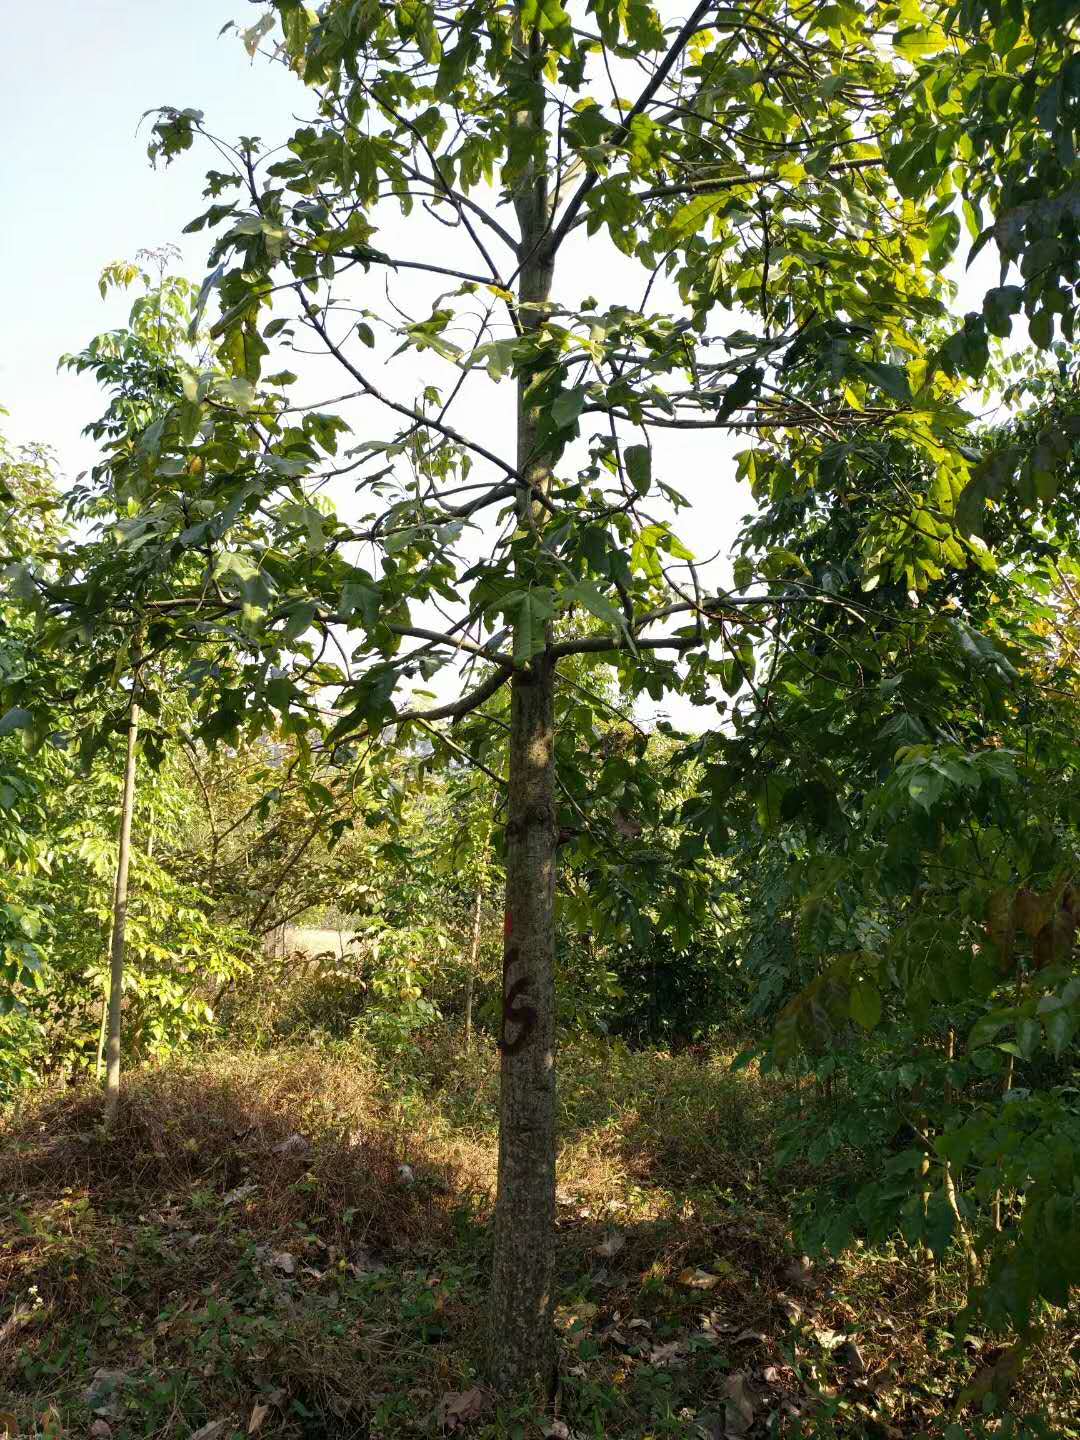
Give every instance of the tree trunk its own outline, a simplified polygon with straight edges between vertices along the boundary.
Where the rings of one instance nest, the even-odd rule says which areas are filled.
[[[499,1159],[489,1350],[491,1380],[507,1396],[550,1388],[554,1381],[553,1282],[555,1193],[554,944],[554,898],[556,867],[553,732],[554,666],[543,654],[512,682],[511,737],[504,962]]]
[[[111,963],[105,1091],[105,1124],[110,1127],[115,1120],[119,1103],[121,1022],[131,832],[135,792],[136,758],[139,718],[136,690],[133,694],[128,723],[126,760],[123,785],[111,945]]]
[[[515,673],[512,680],[507,827],[499,1161],[488,1351],[489,1379],[503,1395],[514,1396],[554,1389],[555,1373],[553,1302],[555,1191],[554,923],[557,829],[554,756],[554,663],[546,649]],[[523,37],[520,15],[514,41],[532,64],[535,80],[528,105],[515,115],[515,125],[531,133],[532,159],[513,196],[519,225],[519,318],[524,332],[539,327],[543,318],[539,308],[550,296],[553,262],[548,242],[548,195],[545,158],[536,145],[544,128],[543,54],[539,36]],[[535,536],[545,514],[534,496],[551,488],[551,457],[537,451],[538,415],[529,405],[526,378],[520,377],[517,393],[518,526]],[[527,559],[520,567],[525,585],[534,579]]]
[[[105,1069],[105,1051],[108,1029],[109,1003],[109,992],[107,988],[102,995],[101,1011],[95,1068],[95,1077],[99,1085],[103,1080]],[[111,916],[107,949],[110,955],[112,947],[113,923],[115,919],[116,903],[116,877],[114,874],[113,894],[111,906]]]
[[[481,927],[482,899],[483,895],[482,888],[478,882],[476,890],[468,972],[466,980],[464,1035],[466,1052],[471,1048],[473,1009],[476,970],[479,950]]]
[[[102,1081],[104,1072],[105,1054],[109,1007],[109,1000],[107,995],[103,995],[95,1066],[95,1076],[98,1083]]]

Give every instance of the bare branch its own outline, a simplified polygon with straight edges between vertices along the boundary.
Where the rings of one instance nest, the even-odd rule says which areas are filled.
[[[513,658],[500,651],[494,650],[460,637],[454,637],[447,633],[416,627],[389,625],[385,627],[392,633],[404,637],[410,637],[428,640],[435,646],[442,646],[465,652],[483,658],[505,670],[512,672],[516,667]]]
[[[476,709],[497,692],[508,681],[509,673],[501,669],[487,680],[454,701],[426,710],[414,709],[396,713],[386,725],[397,725],[409,721],[420,719],[430,723],[442,719],[458,719]]]

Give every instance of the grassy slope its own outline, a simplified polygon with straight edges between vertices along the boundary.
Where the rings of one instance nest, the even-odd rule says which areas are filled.
[[[204,1440],[244,1436],[385,1437],[466,1430],[477,1436],[539,1435],[552,1424],[528,1408],[498,1411],[475,1385],[484,1309],[486,1226],[494,1183],[496,1070],[492,1055],[426,1052],[408,1074],[378,1075],[370,1057],[355,1049],[215,1055],[129,1075],[119,1131],[107,1142],[97,1128],[101,1101],[91,1092],[46,1096],[0,1129],[0,1429],[30,1435],[187,1436],[205,1426]],[[990,1353],[952,1347],[945,1328],[959,1297],[953,1273],[932,1277],[906,1251],[862,1252],[803,1271],[786,1232],[786,1185],[770,1171],[769,1136],[783,1086],[724,1064],[579,1045],[562,1058],[558,1316],[565,1340],[555,1436],[755,1436],[796,1423],[823,1435],[909,1436],[948,1422],[950,1402]],[[1067,1412],[1075,1397],[1076,1340],[1064,1326],[1024,1372],[1022,1400]],[[967,1413],[960,1434],[976,1433]]]

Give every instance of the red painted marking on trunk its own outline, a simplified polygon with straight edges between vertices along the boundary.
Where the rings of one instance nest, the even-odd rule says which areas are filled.
[[[512,933],[513,928],[512,915],[510,911],[506,909],[504,916],[504,938],[509,938]]]

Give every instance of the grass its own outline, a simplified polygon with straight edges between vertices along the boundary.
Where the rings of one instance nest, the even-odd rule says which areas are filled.
[[[478,1384],[489,1223],[494,1186],[497,1059],[484,1047],[462,1057],[446,1040],[382,1067],[361,1047],[211,1054],[129,1074],[117,1132],[102,1134],[100,1096],[90,1089],[42,1095],[0,1129],[0,1431],[31,1436],[190,1437],[391,1437],[468,1430],[477,1436],[718,1437],[780,1433],[877,1437],[984,1433],[968,1411],[953,1421],[953,1400],[993,1351],[956,1345],[948,1325],[960,1298],[958,1275],[947,1268],[931,1282],[922,1260],[899,1246],[803,1267],[787,1229],[793,1179],[775,1173],[769,1149],[784,1083],[710,1059],[630,1052],[608,1044],[577,1043],[562,1056],[558,1242],[562,1382],[556,1414],[496,1405]],[[1076,1401],[1076,1330],[1063,1321],[1026,1367],[1017,1405],[1067,1417]]]

